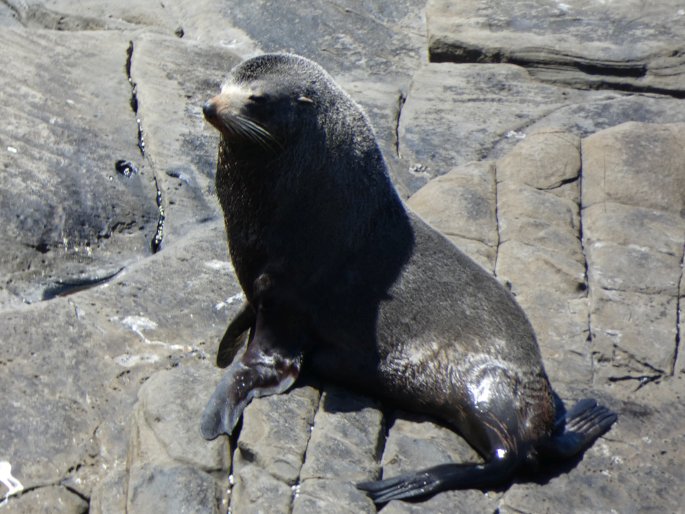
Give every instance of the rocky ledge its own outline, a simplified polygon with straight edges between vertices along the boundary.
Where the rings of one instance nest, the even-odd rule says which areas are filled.
[[[574,465],[501,490],[447,492],[421,503],[391,502],[381,512],[676,512],[681,508],[680,489],[684,481],[685,353],[681,347],[685,207],[685,11],[677,0],[615,5],[549,2],[422,1],[344,2],[179,1],[149,2],[6,0],[0,4],[0,45],[5,71],[0,77],[0,165],[3,171],[0,281],[1,397],[0,442],[0,511],[77,513],[218,512],[376,512],[374,505],[354,487],[354,482],[443,462],[477,458],[456,434],[431,420],[403,412],[314,378],[305,379],[287,394],[254,401],[245,412],[240,433],[232,440],[203,441],[199,433],[199,413],[222,373],[212,364],[218,341],[242,298],[227,256],[223,226],[213,184],[217,136],[202,120],[201,107],[233,64],[262,51],[294,51],[320,62],[368,110],[398,186],[411,207],[510,287],[534,324],[552,383],[565,402],[592,395],[619,413],[619,422]]]

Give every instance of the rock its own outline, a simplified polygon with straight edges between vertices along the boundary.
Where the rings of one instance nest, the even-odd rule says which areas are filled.
[[[191,368],[187,366],[158,372],[145,382],[139,392],[139,398],[134,417],[136,428],[128,460],[134,467],[139,461],[147,464],[167,461],[184,463],[210,473],[216,471],[226,471],[229,467],[226,440],[222,438],[207,442],[197,436],[199,429],[198,420],[202,412],[202,406],[195,398],[207,396],[207,383],[218,374],[215,370],[204,368]],[[179,428],[184,433],[188,437],[179,437]]]
[[[474,450],[469,447],[461,437],[451,430],[419,415],[398,411],[389,429],[382,458],[383,470],[383,477],[388,478],[412,471],[437,465],[447,462],[481,462],[482,460]]]
[[[585,88],[609,87],[631,91],[682,92],[685,63],[678,46],[685,37],[685,24],[671,21],[685,19],[685,12],[678,0],[666,0],[649,5],[624,3],[607,10],[604,5],[572,0],[566,3],[535,2],[524,4],[510,0],[493,6],[474,0],[456,4],[447,0],[429,0],[426,9],[430,60],[436,62],[496,62],[521,64],[530,68],[537,78]]]
[[[148,255],[157,220],[151,177],[136,172],[124,177],[114,166],[119,159],[141,164],[141,157],[137,148],[135,117],[129,106],[132,92],[125,72],[127,37],[120,32],[87,32],[69,35],[56,32],[36,32],[13,28],[0,33],[2,50],[12,57],[0,82],[4,94],[0,109],[4,122],[0,130],[0,166],[3,170],[4,185],[0,192],[0,200],[6,221],[0,229],[0,241],[4,249],[1,301],[5,306],[51,298],[50,289],[78,290],[79,285],[97,282],[117,272],[126,264]]]
[[[63,479],[77,475],[81,466],[88,467],[96,458],[99,452],[96,432],[101,418],[98,406],[102,400],[104,384],[115,377],[106,371],[106,364],[96,358],[103,351],[93,330],[80,321],[74,305],[66,299],[40,303],[31,309],[4,313],[0,318],[0,331],[3,335],[0,381],[4,398],[2,404],[3,422],[0,434],[1,459],[11,462],[13,474],[27,489],[45,484],[59,483]],[[46,341],[59,341],[56,350],[46,345]]]
[[[14,514],[86,514],[89,510],[88,502],[83,498],[64,487],[60,486],[44,486],[24,493],[19,496],[12,497],[4,507],[7,512]]]
[[[586,138],[583,143],[583,236],[588,258],[591,314],[590,322],[593,332],[593,342],[600,362],[613,362],[612,367],[601,366],[598,372],[611,380],[643,382],[674,373],[678,351],[679,333],[678,321],[683,257],[683,234],[685,230],[685,174],[680,166],[673,164],[685,160],[683,132],[684,124],[658,125],[628,123]],[[626,323],[630,323],[631,329],[626,331]]]
[[[350,482],[342,482],[338,480],[312,478],[306,480],[296,489],[292,509],[292,514],[305,514],[317,512],[323,512],[335,514],[351,514],[374,513],[376,509],[372,501]]]
[[[234,469],[239,472],[241,465],[251,463],[263,468],[276,478],[291,486],[297,482],[314,421],[314,417],[319,403],[319,391],[310,386],[296,388],[281,401],[276,397],[265,397],[252,402],[246,409],[240,438],[238,442],[238,457]]]
[[[554,190],[565,184],[573,182],[579,178],[581,164],[580,151],[580,138],[559,129],[548,129],[530,132],[528,136],[497,163],[497,177],[500,182],[511,181],[545,191]],[[522,205],[528,205],[527,201]]]
[[[336,387],[326,387],[322,396],[320,407],[314,420],[314,426],[307,450],[307,454],[300,475],[301,480],[320,478],[335,478],[347,481],[363,481],[377,475],[378,465],[377,461],[382,437],[382,415],[376,402],[368,398],[351,394]]]
[[[509,286],[528,315],[536,332],[546,367],[558,392],[563,395],[567,383],[587,383],[592,379],[591,360],[587,342],[588,314],[585,258],[580,240],[581,236],[578,178],[581,172],[580,139],[572,134],[554,129],[546,129],[529,134],[505,156],[497,161],[497,218],[500,231],[496,274]]]
[[[217,482],[214,478],[194,467],[186,466],[153,467],[144,465],[131,471],[126,512],[140,514],[159,511],[164,512],[191,513],[204,512],[216,514],[224,510],[220,508],[222,492],[217,486]]]
[[[228,488],[228,452],[224,438],[208,442],[199,437],[199,419],[203,408],[195,398],[207,396],[206,385],[216,373],[204,368],[196,369],[185,367],[159,372],[146,381],[139,393],[139,400],[132,419],[133,424],[128,459],[129,481],[124,491],[128,491],[127,512],[136,513],[149,512],[162,507],[164,512],[221,512],[221,505],[227,505],[225,494]],[[215,472],[219,478],[212,477]]]
[[[222,217],[214,186],[218,133],[205,123],[201,111],[204,102],[219,92],[221,83],[230,69],[241,60],[237,55],[225,49],[157,34],[141,34],[130,42],[130,76],[136,92],[137,112],[147,157],[145,162],[155,179],[157,187],[161,193],[165,214],[163,237],[173,237],[187,233],[194,225],[203,220]]]
[[[685,201],[685,174],[672,158],[680,156],[685,139],[685,124],[666,124],[655,126],[648,124],[628,123],[587,138],[583,144],[583,168],[587,171],[583,181],[586,186],[583,196],[583,205],[588,208],[598,203],[618,203],[671,212],[679,216],[685,214],[683,205]]]
[[[294,494],[293,487],[274,477],[266,470],[258,466],[248,464],[241,467],[240,471],[234,474],[235,483],[231,497],[231,511],[241,512],[246,510],[258,513],[286,514],[290,512],[292,499]]]
[[[315,415],[319,402],[319,391],[310,386],[296,388],[285,396],[273,396],[256,399],[245,410],[233,469],[235,484],[232,490],[231,507],[237,512],[254,509],[258,510],[280,512],[289,512],[293,496],[293,489],[299,481],[300,472],[310,438]]]
[[[487,162],[479,163],[474,162],[463,165],[429,182],[409,198],[407,204],[432,226],[436,228],[481,265],[492,272],[495,266],[497,245],[499,237],[497,229],[495,178],[495,165]]]
[[[612,97],[605,93],[575,91],[541,83],[533,79],[525,69],[512,65],[443,64],[427,64],[414,75],[411,88],[401,114],[399,129],[399,153],[413,166],[415,178],[415,190],[431,178],[445,173],[456,165],[488,157],[496,144],[502,140],[515,141],[524,136],[527,127],[558,109],[578,103],[605,100]],[[454,118],[454,113],[459,113],[458,123]]]
[[[127,470],[122,468],[116,469],[104,477],[100,481],[93,491],[90,499],[89,510],[89,514],[117,514],[126,511],[127,498],[125,493],[128,486],[129,475]]]

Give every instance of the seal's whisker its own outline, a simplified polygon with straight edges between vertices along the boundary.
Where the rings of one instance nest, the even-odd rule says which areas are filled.
[[[239,122],[240,128],[244,130],[243,135],[266,149],[271,149],[273,150],[282,148],[280,144],[269,131],[251,120],[243,116],[238,115],[235,117]]]

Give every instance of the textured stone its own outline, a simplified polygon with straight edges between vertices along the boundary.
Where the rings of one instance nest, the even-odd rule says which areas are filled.
[[[685,145],[685,123],[660,125],[627,123],[586,138],[583,142],[583,207],[589,207],[599,203],[617,203],[670,212],[682,217],[685,203],[685,173],[680,159]]]
[[[130,75],[136,91],[137,111],[146,153],[146,166],[155,177],[157,186],[161,192],[165,211],[164,235],[166,244],[172,238],[185,233],[202,220],[221,217],[214,187],[218,133],[204,122],[201,111],[204,102],[219,92],[221,82],[230,69],[241,60],[236,54],[222,48],[155,34],[142,34],[131,41]]]
[[[501,182],[510,180],[542,190],[552,190],[570,181],[574,180],[579,177],[581,163],[580,154],[580,137],[561,130],[547,129],[531,133],[511,150],[508,154],[497,162],[497,180]]]
[[[674,366],[677,329],[678,303],[675,297],[662,294],[645,294],[593,288],[590,298],[592,307],[591,312],[592,332],[593,342],[596,347],[611,356],[611,363],[620,370],[613,370],[614,378],[621,378],[637,372],[640,376],[671,372]]]
[[[312,428],[319,401],[319,392],[311,386],[297,387],[286,396],[271,396],[255,400],[245,410],[234,471],[239,474],[242,464],[251,464],[259,466],[276,478],[291,486],[297,482]]]
[[[90,499],[89,510],[89,514],[119,514],[126,511],[126,507],[127,499],[126,494],[129,476],[126,469],[118,468],[101,479],[98,484],[94,489]]]
[[[263,468],[259,466],[247,463],[234,473],[235,484],[231,494],[231,512],[253,512],[259,514],[286,514],[290,512],[291,504],[294,493],[293,487],[276,478]]]
[[[382,459],[384,477],[388,478],[415,470],[450,462],[483,462],[477,453],[466,444],[464,440],[452,430],[423,417],[399,411],[393,421],[388,433]]]
[[[22,495],[10,498],[7,504],[1,507],[4,512],[15,514],[86,514],[89,510],[89,506],[87,501],[62,486],[45,486],[22,494]]]
[[[292,514],[306,514],[320,512],[335,514],[351,514],[374,513],[376,509],[372,501],[361,491],[357,489],[353,483],[335,480],[310,478],[304,481],[296,490],[293,502]]]
[[[637,2],[621,2],[608,10],[604,4],[577,0],[562,3],[539,0],[525,3],[506,1],[494,5],[478,0],[469,0],[457,3],[446,0],[429,0],[426,10],[430,57],[432,61],[471,62],[508,62],[527,65],[540,79],[560,82],[576,87],[614,87],[618,89],[682,92],[685,61],[679,50],[685,37],[685,12],[678,0],[665,0],[648,4]]]
[[[356,481],[367,480],[377,475],[378,465],[377,459],[382,436],[383,422],[382,415],[375,401],[368,398],[351,394],[336,387],[326,387],[322,396],[320,407],[314,420],[314,427],[308,447],[305,462],[300,473],[301,481],[313,478],[333,478]]]
[[[153,467],[144,466],[132,470],[128,490],[128,499],[126,512],[133,514],[143,514],[153,512],[171,512],[187,514],[202,512],[217,514],[221,512],[219,508],[221,493],[214,478],[196,468],[187,466]]]
[[[5,221],[0,229],[3,258],[0,276],[3,291],[0,297],[1,304],[38,301],[48,298],[61,289],[98,280],[119,271],[125,264],[150,253],[149,241],[155,230],[157,211],[150,177],[137,173],[127,176],[117,172],[114,164],[119,160],[140,162],[137,148],[135,117],[129,106],[131,92],[125,72],[127,38],[125,34],[93,32],[68,35],[54,32],[34,32],[22,30],[3,30],[0,36],[5,72],[0,80],[3,97],[0,108],[3,123],[0,127],[0,168],[4,177],[0,197]]]
[[[456,165],[487,157],[496,142],[502,139],[516,139],[526,127],[549,113],[566,105],[599,98],[601,94],[578,92],[543,84],[533,80],[525,69],[511,65],[444,64],[427,64],[415,73],[409,94],[403,108],[399,126],[400,154],[414,167],[417,183],[445,173]],[[458,122],[453,118],[458,113]]]
[[[685,170],[679,163],[685,159],[683,134],[684,124],[659,125],[627,123],[587,138],[583,143],[583,237],[587,255],[593,342],[599,362],[598,375],[608,380],[643,385],[676,372],[679,341],[679,320],[685,228]]]
[[[579,208],[580,140],[574,135],[557,130],[549,129],[533,133],[523,139],[505,156],[497,161],[497,207],[500,236],[497,263],[497,276],[510,286],[535,329],[547,371],[558,393],[564,395],[568,384],[587,383],[592,380],[590,348],[587,342],[589,335],[585,254],[580,241],[581,233]]]
[[[218,375],[214,369],[184,367],[158,372],[145,382],[139,392],[139,400],[136,415],[138,438],[138,444],[131,448],[133,455],[129,454],[129,461],[133,464],[140,462],[148,463],[174,461],[183,463],[207,472],[218,471],[226,471],[229,467],[226,440],[222,438],[209,442],[199,437],[199,420],[203,405],[196,399],[207,395],[207,383]],[[179,433],[184,433],[185,437],[179,437]]]
[[[492,272],[495,266],[496,250],[498,238],[496,212],[495,167],[493,163],[477,163],[473,162],[459,167],[431,181],[410,197],[407,204],[429,224],[444,234],[462,250],[484,267]]]

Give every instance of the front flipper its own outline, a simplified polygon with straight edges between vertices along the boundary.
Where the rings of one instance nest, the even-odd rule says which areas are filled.
[[[518,457],[512,455],[501,458],[496,458],[484,464],[444,464],[385,480],[358,483],[357,488],[367,492],[371,499],[378,504],[393,500],[417,498],[432,495],[442,491],[457,489],[486,488],[502,484],[510,480],[519,463]]]
[[[235,358],[212,395],[202,415],[201,430],[204,439],[212,440],[222,434],[230,435],[235,427],[244,409],[253,398],[284,392],[294,383],[298,376],[301,366],[305,335],[297,332],[290,321],[280,316],[267,315],[261,310],[257,313],[254,327],[249,342]]]
[[[256,315],[254,310],[250,303],[245,302],[238,313],[229,324],[219,346],[217,354],[217,366],[221,368],[227,367],[233,360],[238,352],[247,342],[249,335],[249,330],[253,328],[256,320]]]

